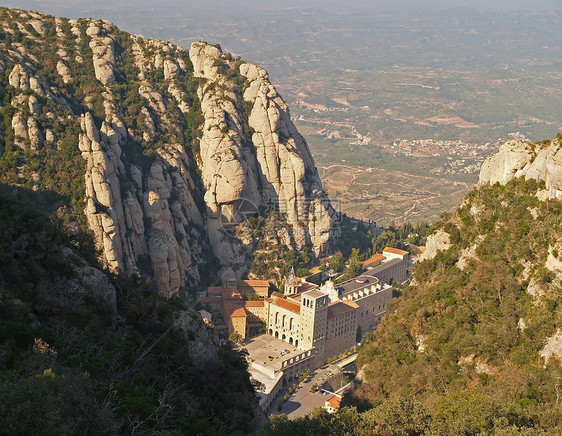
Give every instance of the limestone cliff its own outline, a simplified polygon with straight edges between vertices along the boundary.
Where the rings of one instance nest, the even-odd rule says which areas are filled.
[[[103,263],[115,273],[141,269],[153,277],[162,296],[176,295],[182,286],[197,285],[212,263],[213,255],[240,276],[247,268],[247,253],[257,240],[240,240],[230,230],[253,214],[275,211],[283,215],[290,237],[287,242],[294,250],[309,246],[318,255],[330,249],[333,211],[324,191],[306,143],[291,121],[287,106],[268,80],[267,73],[260,67],[233,60],[217,47],[195,42],[189,52],[170,43],[146,39],[120,31],[110,21],[89,19],[67,20],[27,11],[0,9],[0,53],[0,86],[5,102],[1,112],[7,131],[0,149],[4,183],[27,185],[37,191],[49,190],[62,195],[76,220],[82,216],[93,234]]]
[[[520,140],[511,140],[503,144],[498,152],[485,160],[482,166],[479,179],[480,184],[488,183],[493,184],[497,182],[504,184],[513,178],[525,176],[527,179],[531,178],[545,182],[545,190],[537,194],[542,198],[562,198],[562,156],[561,135],[551,141],[535,144],[526,143]]]
[[[286,215],[286,225],[293,228],[291,234],[296,248],[313,245],[316,254],[326,253],[329,242],[333,211],[322,186],[307,144],[292,123],[287,106],[268,80],[267,72],[259,66],[225,60],[221,51],[217,47],[203,43],[193,43],[190,50],[190,57],[194,67],[194,76],[204,79],[199,86],[198,91],[205,120],[200,146],[200,162],[205,190],[205,202],[209,213],[207,226],[216,254],[224,263],[233,264],[239,256],[237,246],[220,232],[225,224],[243,219],[242,214],[263,207],[271,207]],[[228,80],[227,74],[242,75],[238,89],[235,82]]]

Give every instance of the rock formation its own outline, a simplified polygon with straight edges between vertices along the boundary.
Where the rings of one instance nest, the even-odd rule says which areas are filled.
[[[73,169],[82,171],[83,207],[88,229],[93,233],[102,263],[115,273],[142,270],[153,277],[162,296],[176,295],[182,287],[197,285],[215,256],[239,276],[248,268],[247,254],[257,239],[239,239],[231,229],[259,211],[277,211],[285,218],[284,240],[293,250],[309,246],[319,256],[330,249],[334,224],[333,210],[322,187],[308,146],[291,121],[287,105],[272,86],[264,69],[257,66],[233,61],[216,46],[195,42],[189,52],[168,42],[144,39],[118,30],[110,21],[89,19],[69,20],[26,11],[1,9],[0,26],[12,40],[0,42],[3,57],[1,73],[5,75],[11,115],[12,140],[1,159],[9,159],[24,151],[40,161],[38,174],[27,171],[25,163],[18,169],[20,182],[33,184],[33,188],[60,191],[52,172],[40,164],[52,156],[82,155],[82,163],[73,160]],[[17,34],[11,22],[22,23]]]
[[[323,189],[307,145],[291,121],[287,106],[269,81],[266,71],[258,66],[245,63],[229,65],[217,47],[203,43],[195,43],[191,45],[190,54],[195,76],[205,79],[200,85],[198,91],[205,120],[200,146],[200,160],[208,215],[207,228],[217,256],[226,264],[233,264],[240,256],[240,248],[221,233],[225,223],[241,219],[240,214],[251,211],[244,208],[273,207],[286,216],[286,225],[293,228],[292,235],[296,249],[312,244],[317,255],[328,250],[332,224],[333,210]],[[224,72],[228,67],[245,78],[243,95],[227,77]],[[246,105],[249,113],[245,114],[243,109]]]
[[[433,259],[436,255],[438,251],[445,251],[451,247],[450,239],[450,235],[446,232],[442,230],[437,230],[436,232],[428,236],[426,243],[425,250],[421,256],[420,255],[420,260]]]
[[[487,158],[482,165],[479,180],[480,184],[488,183],[493,184],[497,182],[504,184],[513,178],[523,176],[545,182],[545,190],[538,194],[543,198],[562,198],[562,156],[561,143],[562,137],[558,137],[546,143],[531,144],[518,140],[511,140],[503,144],[497,153]]]

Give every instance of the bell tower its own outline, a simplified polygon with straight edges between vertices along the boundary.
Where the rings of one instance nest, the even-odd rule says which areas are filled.
[[[298,285],[295,274],[294,267],[292,267],[288,278],[285,285],[285,293],[288,294],[292,294],[296,292],[297,285]]]

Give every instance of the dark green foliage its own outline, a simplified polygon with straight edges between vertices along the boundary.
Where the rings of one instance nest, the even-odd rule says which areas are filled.
[[[194,332],[185,339],[171,326],[178,311],[188,309],[179,299],[164,300],[158,296],[151,282],[142,276],[134,275],[127,279],[117,277],[114,282],[117,289],[117,312],[102,298],[85,287],[82,294],[73,294],[81,279],[76,268],[87,263],[75,254],[63,255],[64,250],[79,251],[81,242],[65,232],[64,224],[54,223],[35,206],[15,198],[8,190],[0,196],[0,360],[0,433],[17,434],[73,434],[189,433],[196,429],[198,434],[248,434],[251,430],[256,402],[246,370],[248,366],[243,355],[227,346],[220,349],[217,356],[198,369],[192,362],[187,343],[195,338]],[[18,190],[16,194],[21,198],[35,198]]]
[[[288,276],[291,268],[294,268],[302,274],[307,273],[310,268],[314,264],[315,256],[308,246],[298,250],[294,241],[292,226],[288,225],[282,216],[276,211],[269,212],[263,212],[264,216],[250,217],[246,224],[250,228],[243,231],[251,231],[254,237],[258,239],[257,250],[253,255],[250,271],[257,276],[269,279],[277,280],[279,284],[283,278]],[[284,242],[284,234],[288,234],[292,242],[291,247],[287,247]]]

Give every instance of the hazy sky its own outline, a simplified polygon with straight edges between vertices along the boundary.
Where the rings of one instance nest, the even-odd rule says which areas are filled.
[[[338,0],[285,0],[277,4],[272,4],[262,0],[189,0],[161,0],[157,2],[150,0],[112,0],[18,0],[14,1],[0,1],[2,6],[37,10],[58,15],[73,17],[87,15],[93,12],[98,13],[105,12],[109,14],[126,12],[135,13],[142,9],[146,11],[152,10],[159,15],[176,12],[196,14],[205,13],[211,13],[217,9],[241,11],[272,10],[299,7],[309,7],[327,10],[343,12],[351,8],[361,8],[371,11],[388,12],[459,7],[466,7],[489,10],[524,9],[528,10],[549,9],[562,9],[562,0],[350,0],[346,1]]]

